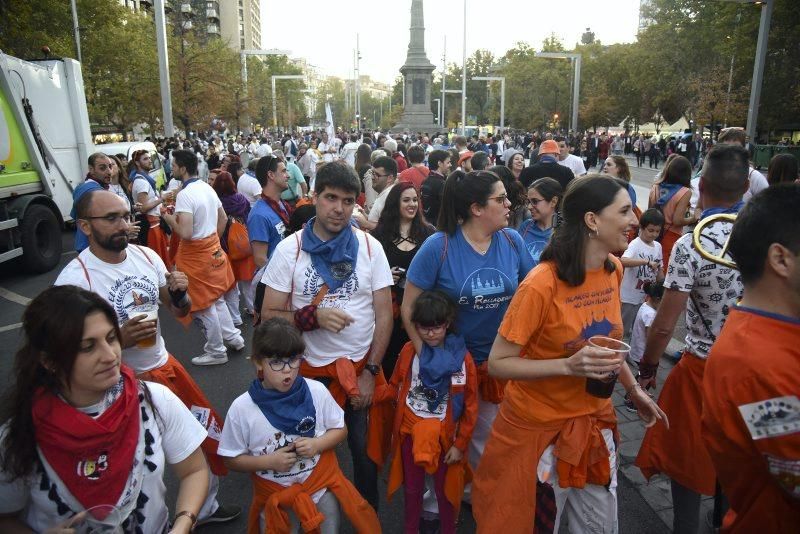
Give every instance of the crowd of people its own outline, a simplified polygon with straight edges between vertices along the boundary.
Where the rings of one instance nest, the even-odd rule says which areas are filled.
[[[388,497],[404,488],[403,532],[456,532],[462,502],[469,505],[480,532],[557,532],[565,519],[573,532],[618,532],[618,424],[611,396],[616,384],[647,429],[636,463],[646,478],[661,472],[671,479],[675,533],[698,532],[701,495],[715,495],[729,532],[793,532],[800,523],[798,397],[800,370],[800,186],[796,158],[776,155],[765,177],[751,167],[742,130],[724,130],[712,148],[679,138],[674,148],[639,136],[463,136],[317,132],[161,141],[158,154],[136,151],[129,162],[97,153],[89,157],[87,181],[75,190],[76,250],[80,253],[24,311],[24,342],[16,356],[12,388],[4,401],[0,447],[0,523],[3,531],[73,532],[80,524],[132,533],[189,532],[199,525],[234,520],[243,507],[218,501],[219,479],[232,470],[253,475],[247,532],[338,532],[345,517],[360,534],[380,532],[378,474],[388,464]],[[161,336],[160,307],[188,326],[194,321],[205,340],[203,353],[190,359],[195,366],[224,365],[247,348],[255,378],[221,417]],[[641,212],[626,155],[635,154],[638,166],[653,150],[664,165]],[[659,363],[681,314],[686,316],[686,347],[656,400],[653,395]],[[722,213],[737,217],[733,229],[715,221],[700,232],[703,249],[727,261],[712,261],[696,247],[690,228]],[[168,516],[164,466],[169,463],[179,480],[174,516]],[[150,175],[153,157],[164,157],[170,181],[161,188]],[[343,473],[333,449],[345,441],[352,459],[352,478]],[[250,344],[241,336],[244,320],[254,322]]]

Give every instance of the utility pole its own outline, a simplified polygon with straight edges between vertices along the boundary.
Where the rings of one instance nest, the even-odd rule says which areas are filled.
[[[443,63],[442,77],[441,104],[441,108],[439,120],[439,126],[446,129],[446,125],[444,123],[444,117],[446,113],[445,103],[446,87],[446,34],[444,37],[444,42],[442,59]]]
[[[155,0],[155,21],[158,59],[159,63],[159,72],[164,132],[166,137],[174,137],[174,127],[172,114],[170,81],[169,72],[166,33],[166,27],[164,5],[164,0]]]
[[[466,52],[466,36],[467,14],[467,0],[464,0],[464,9],[463,32],[463,55],[462,59],[463,63],[462,68],[462,124],[461,135],[466,136],[466,81],[467,77]]]
[[[360,129],[361,125],[361,103],[360,98],[361,94],[360,89],[360,61],[361,57],[360,54],[359,35],[357,32],[356,63],[356,106],[357,128]]]
[[[71,0],[71,6],[73,21],[73,30],[76,49],[76,53],[78,62],[82,64],[82,57],[80,39],[80,31],[77,11],[76,0]]]

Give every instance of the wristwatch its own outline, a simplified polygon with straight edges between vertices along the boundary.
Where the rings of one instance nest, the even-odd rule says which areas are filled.
[[[364,368],[374,376],[378,375],[380,371],[380,367],[379,365],[367,363]]]

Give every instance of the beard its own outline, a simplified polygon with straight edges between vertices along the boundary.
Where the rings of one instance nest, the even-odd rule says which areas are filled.
[[[104,249],[116,252],[119,252],[127,248],[128,244],[128,237],[126,232],[125,232],[104,236],[97,236],[97,245]]]

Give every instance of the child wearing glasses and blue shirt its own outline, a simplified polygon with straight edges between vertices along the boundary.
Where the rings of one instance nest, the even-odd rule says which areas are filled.
[[[469,467],[465,455],[477,418],[477,371],[465,344],[464,338],[454,332],[457,305],[442,291],[425,291],[417,299],[413,307],[412,322],[423,344],[418,350],[410,340],[402,349],[389,384],[390,396],[395,403],[392,439],[393,456],[387,492],[389,496],[403,484],[405,497],[405,532],[416,532],[419,525],[422,508],[426,473],[433,477],[440,518],[440,531],[444,534],[455,533],[455,525]]]
[[[284,319],[274,318],[259,325],[254,332],[252,361],[256,368],[258,377],[251,383],[249,390],[234,400],[228,412],[218,451],[230,470],[252,473],[253,499],[248,520],[248,534],[262,533],[269,524],[271,532],[286,533],[318,529],[322,534],[339,532],[341,507],[358,532],[377,532],[381,530],[375,512],[342,473],[333,450],[347,435],[343,411],[322,383],[297,376],[305,346],[301,333]]]

